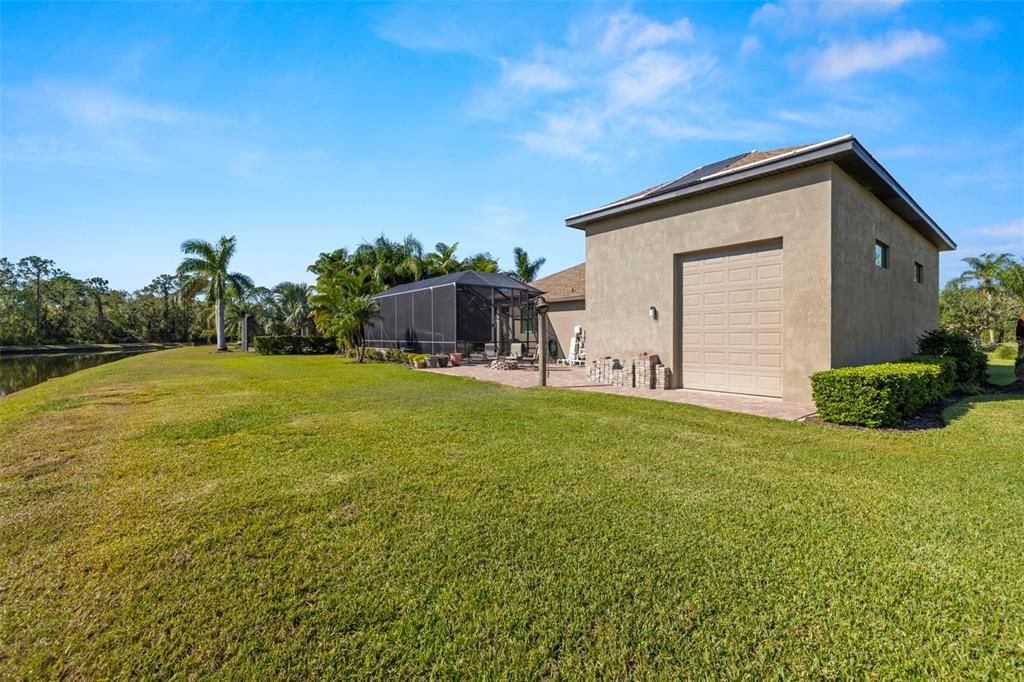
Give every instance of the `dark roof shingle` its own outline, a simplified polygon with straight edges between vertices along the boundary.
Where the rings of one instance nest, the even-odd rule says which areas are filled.
[[[585,297],[585,275],[586,263],[582,263],[531,282],[533,287],[544,292],[544,299],[550,302],[580,299]]]

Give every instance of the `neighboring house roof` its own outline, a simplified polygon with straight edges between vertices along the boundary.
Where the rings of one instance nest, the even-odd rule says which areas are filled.
[[[566,226],[581,228],[594,221],[683,197],[707,192],[802,167],[832,161],[894,212],[928,239],[941,251],[952,250],[957,246],[949,237],[851,134],[842,137],[814,144],[763,151],[751,151],[700,167],[678,178],[652,187],[601,207],[566,218]]]
[[[539,296],[541,292],[530,285],[521,282],[504,274],[491,272],[461,271],[396,286],[372,296],[374,298],[413,291],[430,289],[441,286],[459,285],[498,289],[523,290]]]
[[[544,299],[549,302],[576,300],[582,300],[585,296],[585,262],[531,282],[532,286],[544,292]]]

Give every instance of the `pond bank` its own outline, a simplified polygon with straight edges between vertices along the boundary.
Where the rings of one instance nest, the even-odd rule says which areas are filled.
[[[188,344],[180,343],[127,343],[125,344],[48,344],[29,346],[0,346],[0,355],[4,356],[79,353],[137,352],[180,347]]]

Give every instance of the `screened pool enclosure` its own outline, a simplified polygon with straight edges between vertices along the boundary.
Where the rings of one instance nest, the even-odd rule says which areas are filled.
[[[532,353],[536,346],[536,324],[533,303],[543,292],[503,274],[469,271],[450,274],[394,287],[372,297],[380,307],[379,319],[365,329],[366,344],[370,347],[395,349],[424,353],[486,352],[490,355],[506,355],[512,352]]]

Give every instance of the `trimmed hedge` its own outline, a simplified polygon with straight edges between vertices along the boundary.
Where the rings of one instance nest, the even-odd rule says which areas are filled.
[[[986,354],[976,349],[974,342],[969,336],[963,334],[941,330],[932,330],[921,336],[917,341],[918,353],[924,356],[933,356],[954,358],[956,362],[956,383],[970,385],[984,385],[987,381],[987,371],[988,359]]]
[[[327,337],[311,336],[256,336],[254,340],[254,347],[258,353],[267,355],[280,354],[325,354],[337,352],[337,344],[335,340]]]
[[[818,372],[811,376],[813,398],[821,418],[831,422],[875,427],[893,424],[911,415],[921,408],[938,401],[952,390],[956,374],[956,362],[949,358],[917,356],[901,362],[841,368]]]

